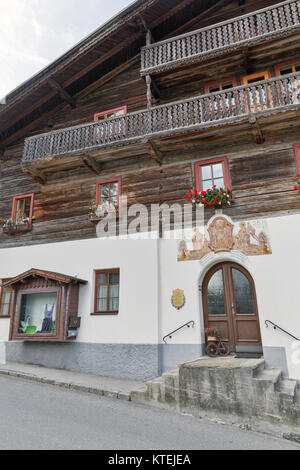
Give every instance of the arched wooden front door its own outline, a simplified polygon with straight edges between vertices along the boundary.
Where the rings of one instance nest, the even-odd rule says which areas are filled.
[[[239,265],[234,263],[223,263],[215,266],[208,272],[204,280],[202,287],[205,328],[214,326],[218,329],[222,340],[228,342],[234,352],[258,353],[262,352],[262,347],[258,313],[257,302],[254,282],[248,271]]]

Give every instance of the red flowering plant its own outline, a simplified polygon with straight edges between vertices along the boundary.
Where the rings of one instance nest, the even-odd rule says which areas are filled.
[[[219,336],[219,332],[216,327],[209,327],[211,328],[206,328],[204,331],[207,336],[210,337],[217,337]]]
[[[295,190],[299,190],[300,192],[300,174],[298,174],[297,177],[297,183],[295,187],[294,188]]]
[[[195,204],[201,204],[205,207],[231,205],[233,201],[233,194],[230,188],[225,189],[223,188],[217,188],[217,186],[213,186],[212,188],[205,191],[189,190],[188,194],[185,196],[186,200]]]

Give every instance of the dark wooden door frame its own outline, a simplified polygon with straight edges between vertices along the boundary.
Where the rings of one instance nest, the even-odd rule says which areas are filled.
[[[226,329],[228,333],[227,337],[223,337],[222,339],[230,344],[235,352],[237,347],[243,346],[244,350],[248,347],[250,352],[252,346],[261,348],[262,344],[258,308],[255,284],[253,279],[249,272],[245,268],[238,264],[233,262],[222,262],[215,265],[206,273],[202,286],[202,298],[205,329],[212,323],[219,324],[227,324]],[[236,269],[246,276],[249,282],[252,290],[254,307],[254,315],[240,314],[239,316],[236,312],[236,308],[232,275],[232,269]],[[208,316],[208,304],[207,289],[209,282],[214,274],[221,269],[223,281],[226,315],[220,315]],[[246,340],[239,339],[238,328],[238,322],[242,322],[245,321],[256,321],[257,336],[257,340],[253,340],[249,338]]]

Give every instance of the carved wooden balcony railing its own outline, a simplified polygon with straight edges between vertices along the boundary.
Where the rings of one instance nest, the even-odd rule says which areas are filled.
[[[142,56],[141,73],[144,75],[159,72],[192,62],[200,60],[211,55],[219,54],[223,51],[227,52],[238,47],[257,43],[283,35],[290,34],[300,29],[300,1],[289,0],[273,6],[211,26],[170,39],[149,45],[142,49]]]
[[[213,126],[223,126],[247,119],[251,116],[259,116],[283,112],[300,108],[300,72],[295,73],[262,81],[249,85],[240,86],[227,90],[200,96],[105,120],[63,129],[31,137],[25,140],[23,159],[25,165],[41,159],[50,159],[63,156],[88,153],[112,146],[129,144],[144,140],[166,136]]]

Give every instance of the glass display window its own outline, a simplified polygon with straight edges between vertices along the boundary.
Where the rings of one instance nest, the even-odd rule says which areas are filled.
[[[27,294],[22,294],[19,326],[19,334],[56,334],[56,318],[57,296],[57,292],[45,292],[47,293]]]

